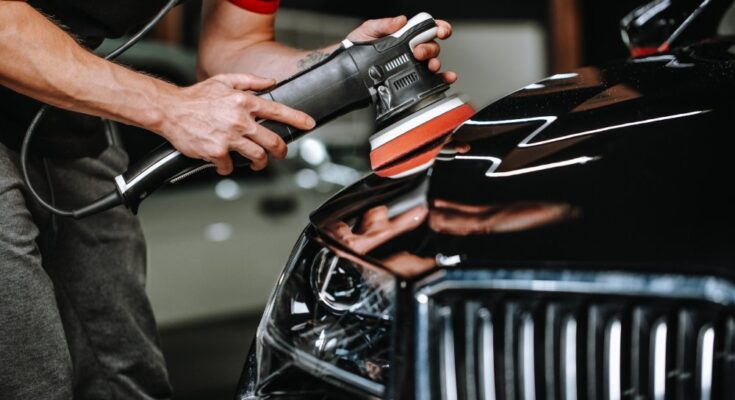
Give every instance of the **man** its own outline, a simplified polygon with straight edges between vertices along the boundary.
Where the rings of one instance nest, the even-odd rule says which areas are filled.
[[[316,125],[305,113],[254,96],[248,91],[260,91],[324,58],[335,46],[313,52],[291,49],[275,42],[273,27],[278,0],[214,0],[203,27],[199,57],[199,83],[185,89],[100,59],[85,48],[95,47],[106,37],[122,36],[151,18],[166,1],[162,0],[103,1],[99,0],[0,0],[0,398],[5,399],[136,399],[169,398],[171,393],[151,311],[145,292],[145,247],[138,221],[122,207],[79,221],[52,218],[29,197],[18,168],[18,147],[25,128],[40,104],[31,98],[65,109],[108,118],[147,129],[165,138],[184,154],[214,163],[221,175],[233,171],[229,151],[236,151],[252,161],[253,170],[265,168],[269,155],[278,159],[285,157],[286,145],[278,136],[254,122],[259,118],[276,120],[307,131]],[[86,203],[106,188],[127,162],[123,151],[100,135],[87,133],[96,123],[76,117],[60,116],[45,128],[34,150],[30,176],[45,197],[62,205]],[[367,21],[346,37],[354,41],[372,40],[394,32],[406,23],[405,17]],[[432,71],[439,71],[439,45],[430,43],[416,47],[415,57],[427,61]],[[439,38],[446,38],[452,33],[449,24],[440,21]],[[448,83],[457,79],[454,73],[443,74]]]

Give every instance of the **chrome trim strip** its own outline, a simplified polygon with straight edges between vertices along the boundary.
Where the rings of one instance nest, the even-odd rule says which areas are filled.
[[[458,394],[456,376],[454,341],[452,317],[452,311],[450,307],[444,306],[439,310],[440,334],[440,360],[441,368],[440,372],[442,377],[441,381],[442,385],[442,399],[447,400],[458,400]]]
[[[562,327],[561,337],[562,339],[561,347],[562,361],[562,371],[563,384],[561,394],[564,400],[577,400],[577,354],[576,350],[577,342],[577,321],[573,316],[569,316]]]
[[[653,329],[653,382],[653,400],[664,400],[666,392],[666,355],[667,333],[667,325],[665,320],[659,320]]]
[[[482,395],[482,400],[496,400],[496,395],[494,361],[494,339],[492,319],[492,315],[488,310],[483,308],[478,311],[478,319],[480,320],[479,331],[479,353],[481,360],[479,368],[481,382],[480,386]]]
[[[525,314],[522,318],[520,333],[521,357],[521,390],[522,388],[521,398],[525,400],[535,400],[536,396],[535,389],[535,372],[534,323],[533,316],[529,314]]]
[[[711,400],[713,373],[715,334],[713,326],[706,326],[700,333],[699,343],[700,365],[700,400]]]
[[[174,151],[168,155],[154,163],[154,164],[147,168],[141,173],[133,178],[130,182],[128,182],[125,188],[125,192],[129,189],[134,186],[147,176],[167,163],[174,158],[178,157],[181,153],[178,151]]]
[[[497,270],[491,271],[483,270],[454,269],[440,271],[428,277],[417,284],[417,294],[423,294],[430,297],[446,290],[461,289],[482,289],[515,290],[550,292],[570,292],[582,294],[601,294],[605,295],[650,296],[668,298],[699,299],[727,306],[735,305],[735,285],[721,278],[704,276],[698,277],[679,275],[669,275],[657,276],[623,272],[601,273],[570,271],[536,270]]]
[[[606,335],[607,343],[607,356],[608,396],[608,400],[621,400],[621,373],[622,339],[622,325],[620,319],[615,318],[608,326]]]

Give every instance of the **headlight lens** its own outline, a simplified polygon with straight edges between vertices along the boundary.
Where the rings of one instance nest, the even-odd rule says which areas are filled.
[[[259,382],[269,381],[272,375],[289,364],[311,374],[340,385],[346,384],[379,396],[384,393],[384,387],[391,365],[391,342],[396,278],[386,271],[343,254],[339,255],[320,241],[305,233],[300,240],[271,298],[258,331]]]

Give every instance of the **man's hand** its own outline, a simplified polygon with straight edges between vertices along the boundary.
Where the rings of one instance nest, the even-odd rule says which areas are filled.
[[[361,224],[354,229],[342,221],[334,221],[324,227],[331,236],[356,253],[363,255],[404,233],[411,231],[421,225],[428,215],[428,209],[424,206],[417,206],[393,218],[389,218],[389,210],[387,206],[377,206],[368,210],[363,214]]]
[[[221,175],[233,171],[229,151],[236,151],[252,161],[252,169],[265,168],[268,153],[279,159],[285,157],[286,145],[280,137],[255,122],[260,119],[268,119],[288,124],[305,131],[314,127],[314,120],[305,114],[282,105],[262,99],[245,91],[265,89],[275,84],[274,80],[243,74],[217,76],[187,88],[180,88],[163,81],[127,69],[102,59],[82,48],[66,33],[25,2],[0,1],[0,84],[18,92],[63,109],[109,118],[120,122],[145,128],[163,136],[185,155],[214,163]]]
[[[407,19],[404,15],[392,18],[385,18],[365,21],[362,25],[350,33],[347,37],[350,41],[356,42],[373,41],[391,34],[397,31],[407,23]],[[438,72],[441,68],[441,63],[438,58],[440,51],[440,46],[436,41],[432,41],[416,46],[414,50],[414,55],[418,60],[423,61],[428,60],[428,67],[433,72]],[[437,38],[443,40],[449,38],[452,33],[452,27],[448,22],[441,20],[436,20],[438,28],[437,34]],[[447,83],[453,83],[457,80],[457,76],[455,72],[450,71],[441,73]]]
[[[233,165],[229,152],[234,151],[249,159],[253,170],[262,170],[268,163],[268,154],[277,159],[284,159],[288,147],[281,137],[257,123],[260,118],[281,122],[302,130],[309,130],[315,127],[315,121],[306,114],[278,103],[259,98],[246,90],[260,91],[275,85],[276,81],[248,74],[228,74],[215,76],[190,87],[177,90],[162,121],[160,130],[163,136],[185,155],[214,163],[219,174],[226,175],[232,172]]]

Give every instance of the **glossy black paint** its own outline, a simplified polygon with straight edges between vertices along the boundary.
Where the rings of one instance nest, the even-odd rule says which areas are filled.
[[[688,45],[704,39],[717,36],[719,26],[725,14],[732,4],[732,0],[654,0],[637,8],[623,18],[621,22],[621,32],[624,41],[636,56],[641,51],[654,51],[661,46],[666,49]]]
[[[412,398],[414,393],[412,284],[443,266],[441,260],[455,260],[450,268],[533,268],[598,271],[645,271],[649,273],[706,274],[734,281],[735,197],[729,187],[733,172],[733,111],[735,107],[735,59],[732,40],[717,39],[655,56],[624,61],[604,68],[589,67],[532,84],[483,109],[456,132],[430,172],[396,181],[370,176],[338,194],[312,215],[312,224],[329,243],[400,274],[406,287],[398,292],[400,335],[396,335],[397,365],[388,389],[390,397]],[[393,207],[399,197],[424,199],[428,206],[425,219],[411,230],[404,230],[367,252],[356,251],[350,242],[341,241],[330,227],[336,221],[360,221],[368,209],[383,205]],[[388,264],[391,255],[408,254],[414,262],[437,260],[433,267],[409,271]],[[325,393],[313,398],[328,398]]]
[[[527,87],[482,110],[454,134],[454,141],[472,147],[466,154],[440,155],[428,177],[428,201],[441,199],[464,204],[501,206],[531,202],[565,204],[576,210],[574,219],[526,231],[464,235],[436,233],[425,224],[400,240],[401,248],[424,255],[464,254],[468,262],[504,261],[621,264],[629,263],[678,264],[719,267],[721,272],[729,275],[734,257],[731,241],[734,231],[733,197],[728,186],[732,172],[732,112],[735,101],[735,60],[730,52],[731,42],[721,41],[680,50],[670,54],[630,60],[604,69],[586,68],[571,74],[559,75]],[[353,209],[381,203],[379,193],[401,184],[369,178],[337,196],[314,214],[313,222],[319,226],[330,220],[345,219],[344,199]],[[362,199],[360,206],[351,199]]]

